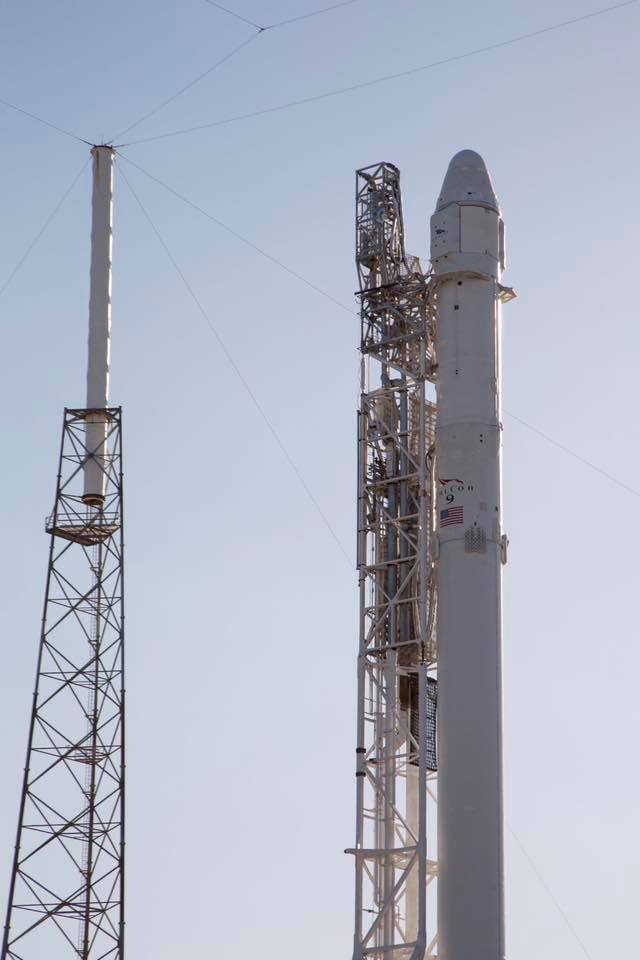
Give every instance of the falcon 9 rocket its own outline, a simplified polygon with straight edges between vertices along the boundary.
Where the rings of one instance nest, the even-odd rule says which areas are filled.
[[[501,567],[506,558],[507,541],[501,529],[500,301],[513,295],[500,284],[504,261],[504,229],[497,200],[482,157],[470,150],[463,150],[451,160],[431,222],[431,256],[436,298],[435,342],[437,359],[436,480],[438,685],[438,948],[442,960],[503,960],[504,948],[501,656]]]

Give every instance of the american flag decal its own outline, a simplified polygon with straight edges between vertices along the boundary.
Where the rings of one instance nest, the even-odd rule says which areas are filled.
[[[458,524],[463,523],[463,506],[454,506],[440,511],[440,526],[443,527],[447,525]]]

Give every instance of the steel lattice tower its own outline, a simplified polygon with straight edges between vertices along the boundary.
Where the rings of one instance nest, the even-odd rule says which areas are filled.
[[[93,197],[89,358],[86,408],[65,410],[54,507],[45,524],[50,544],[43,617],[16,843],[1,960],[124,960],[124,645],[122,452],[121,409],[108,406],[113,149],[102,146],[93,148]]]
[[[434,856],[436,783],[435,707],[436,703],[435,597],[433,547],[435,404],[431,398],[435,367],[432,322],[431,287],[417,259],[405,255],[399,172],[392,164],[384,163],[356,172],[356,258],[360,286],[362,371],[359,421],[358,514],[358,562],[360,589],[360,638],[358,668],[357,811],[355,859],[356,885],[354,960],[366,957],[421,960],[435,952],[435,902],[426,892],[435,888],[436,865]]]

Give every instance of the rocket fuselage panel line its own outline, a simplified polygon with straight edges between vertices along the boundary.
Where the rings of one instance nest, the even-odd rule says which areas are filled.
[[[500,332],[500,279],[504,263],[503,228],[497,201],[482,158],[472,151],[463,151],[452,158],[431,224],[431,251],[436,307],[437,403],[436,439],[437,489],[436,518],[438,542],[437,579],[438,690],[438,945],[440,960],[504,960],[501,620],[501,567],[504,550],[501,514]]]

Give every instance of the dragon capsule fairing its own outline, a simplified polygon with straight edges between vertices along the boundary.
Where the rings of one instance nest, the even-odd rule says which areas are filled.
[[[431,254],[436,307],[435,333],[437,364],[436,480],[438,683],[438,939],[440,960],[504,960],[501,626],[501,567],[506,557],[506,539],[501,528],[500,303],[510,295],[500,283],[504,262],[504,230],[497,199],[482,157],[466,149],[451,160],[431,223]]]

